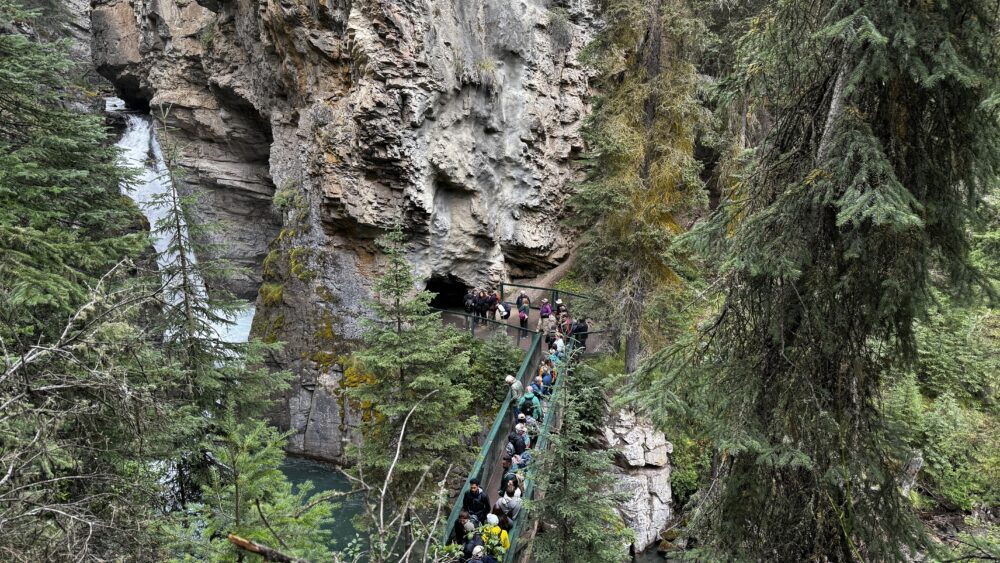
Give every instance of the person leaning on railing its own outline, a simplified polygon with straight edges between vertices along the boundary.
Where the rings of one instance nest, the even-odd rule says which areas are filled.
[[[524,393],[524,389],[523,384],[512,375],[508,375],[505,379],[506,383],[510,386],[512,400],[516,406],[518,400],[520,400]]]

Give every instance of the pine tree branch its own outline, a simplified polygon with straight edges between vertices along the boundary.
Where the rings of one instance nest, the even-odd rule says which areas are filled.
[[[287,549],[288,546],[272,527],[263,512],[260,503],[260,498],[255,499],[255,505],[258,513],[261,519],[265,526],[272,534],[277,540],[282,547]]]

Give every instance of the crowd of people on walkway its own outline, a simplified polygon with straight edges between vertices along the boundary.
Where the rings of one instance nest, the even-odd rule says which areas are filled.
[[[551,305],[548,299],[541,299],[537,328],[545,337],[545,353],[527,387],[512,374],[506,377],[510,392],[513,429],[505,436],[500,470],[502,475],[497,491],[486,491],[478,479],[470,479],[470,486],[461,499],[462,508],[449,541],[462,547],[462,561],[500,562],[510,547],[509,533],[522,510],[525,471],[532,461],[533,453],[548,406],[548,400],[552,394],[569,350],[567,343],[570,338],[576,347],[585,347],[589,325],[585,318],[573,320],[565,303],[559,298]],[[466,309],[471,307],[476,316],[484,319],[494,312],[493,307],[509,316],[511,311],[518,311],[521,329],[527,331],[531,300],[523,290],[514,303],[504,303],[498,293],[484,290],[471,290],[466,296]]]
[[[466,313],[475,317],[474,323],[484,325],[489,321],[500,322],[505,321],[513,316],[517,319],[521,330],[518,335],[519,339],[530,334],[529,326],[532,304],[531,300],[526,291],[520,291],[514,303],[504,300],[500,292],[494,289],[469,289],[465,295],[463,305]],[[551,304],[548,298],[543,298],[538,308],[539,318],[534,330],[545,335],[547,348],[555,348],[558,353],[563,353],[566,339],[572,338],[581,346],[586,347],[587,334],[591,330],[586,318],[573,319],[567,306],[560,297]]]

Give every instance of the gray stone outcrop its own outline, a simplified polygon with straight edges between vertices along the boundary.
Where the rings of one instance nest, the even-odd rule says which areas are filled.
[[[638,552],[658,541],[659,534],[672,516],[672,499],[669,456],[674,448],[661,431],[655,430],[651,422],[625,409],[612,415],[603,430],[604,439],[608,447],[616,451],[616,471],[619,477],[617,488],[626,498],[619,508],[625,522],[635,533],[635,546]]]

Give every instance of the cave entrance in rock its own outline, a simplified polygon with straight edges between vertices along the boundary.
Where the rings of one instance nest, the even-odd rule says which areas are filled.
[[[463,306],[464,296],[467,290],[466,284],[452,274],[448,274],[444,276],[435,274],[428,279],[425,286],[426,290],[436,294],[430,304],[433,307],[450,310],[462,310]]]

